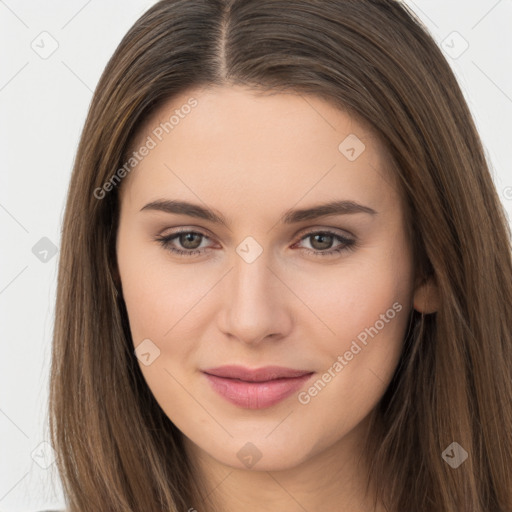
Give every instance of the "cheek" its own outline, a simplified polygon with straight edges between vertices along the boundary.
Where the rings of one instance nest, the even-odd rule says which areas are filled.
[[[140,353],[150,353],[149,361],[139,356],[139,367],[154,397],[169,417],[180,419],[184,411],[189,411],[191,404],[189,395],[182,388],[182,374],[195,370],[187,365],[191,355],[198,347],[190,340],[201,339],[190,330],[198,324],[194,315],[194,306],[209,289],[205,280],[195,279],[193,273],[184,266],[180,268],[165,262],[160,255],[145,242],[124,237],[120,228],[118,247],[118,265],[134,348],[145,347]]]
[[[405,333],[407,328],[410,295],[407,268],[402,266],[405,273],[399,275],[384,261],[382,265],[364,266],[347,274],[344,283],[335,289],[338,301],[328,300],[325,320],[336,331],[336,335],[317,337],[317,350],[322,353],[324,364],[315,381],[298,397],[306,416],[320,422],[321,426],[313,426],[314,437],[322,438],[324,443],[334,442],[359,423],[373,410],[385,392],[395,371],[401,355]]]
[[[313,287],[312,282],[307,285],[308,304],[329,329],[322,329],[323,335],[319,336],[318,323],[311,323],[310,339],[316,339],[315,351],[322,357],[323,367],[319,374],[320,382],[304,397],[303,403],[317,400],[315,396],[324,396],[312,406],[316,414],[322,414],[321,403],[345,404],[344,414],[350,410],[355,417],[374,406],[385,390],[391,379],[399,360],[407,328],[412,297],[412,264],[405,246],[383,250],[383,246],[362,252],[358,258],[347,259],[347,265],[340,265],[338,273],[331,270],[333,278],[329,280],[328,287]]]
[[[412,297],[411,263],[405,252],[393,251],[386,257],[381,255],[385,252],[376,250],[368,252],[339,265],[335,271],[333,266],[328,277],[311,276],[302,283],[302,295],[307,297],[307,304],[330,330],[324,330],[328,336],[320,337],[337,350],[342,349],[360,334],[364,337],[365,330],[376,324],[379,329],[393,337],[393,333],[399,332],[403,323],[403,312],[409,310]],[[396,314],[399,310],[403,311],[401,315]],[[385,316],[382,325],[381,315]]]
[[[163,250],[155,249],[155,243],[127,236],[120,227],[117,257],[124,298],[128,313],[133,341],[136,346],[144,338],[157,339],[159,344],[172,337],[174,327],[184,320],[188,322],[196,302],[209,291],[207,280],[197,278],[197,272],[192,271],[192,266],[180,266],[167,261]]]

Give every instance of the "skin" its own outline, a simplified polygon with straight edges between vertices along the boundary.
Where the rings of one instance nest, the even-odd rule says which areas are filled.
[[[411,309],[432,313],[437,308],[433,285],[415,283],[411,247],[406,236],[403,204],[389,168],[387,151],[369,128],[321,98],[293,93],[263,94],[238,86],[194,89],[171,99],[144,124],[134,146],[139,148],[150,135],[158,143],[122,182],[120,222],[117,237],[117,260],[134,346],[149,338],[161,353],[148,366],[138,362],[148,385],[163,410],[184,435],[187,450],[222,511],[314,511],[374,511],[365,483],[365,464],[357,464],[370,415],[387,388],[398,363]],[[296,393],[268,409],[248,410],[229,403],[213,390],[200,370],[227,364],[239,364],[252,368],[271,365],[314,371],[318,378],[350,349],[352,341],[397,303],[403,307],[306,405],[299,402]],[[304,208],[334,200],[351,200],[376,210],[375,216],[365,213],[326,216],[289,225],[278,222],[287,209]],[[150,202],[164,199],[184,200],[212,208],[227,219],[227,226],[180,214],[141,209]],[[199,102],[160,142],[151,132],[192,97]],[[173,240],[169,245],[183,250],[206,249],[202,254],[189,256],[173,254],[154,238],[174,233],[179,227],[206,235]],[[343,245],[336,237],[323,241],[312,235],[324,229],[357,241],[356,248],[327,256],[309,254],[307,250],[318,253]],[[337,147],[351,133],[365,143],[365,150],[352,162]],[[235,250],[250,235],[264,251],[249,264]],[[250,441],[261,452],[261,459],[249,469],[236,455]]]

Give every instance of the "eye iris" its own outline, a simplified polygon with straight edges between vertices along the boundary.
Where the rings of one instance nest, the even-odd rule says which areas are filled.
[[[327,249],[331,247],[332,243],[333,236],[332,235],[324,234],[315,234],[317,235],[312,235],[312,246],[316,249],[320,250],[323,249]],[[320,240],[320,247],[316,246],[315,248],[315,245],[317,238],[321,239]],[[322,245],[322,240],[324,240],[327,239],[327,242],[324,241]]]
[[[179,237],[180,244],[184,247],[188,249],[195,249],[199,247],[200,246],[201,238],[202,235],[195,233],[184,233],[186,234],[181,234]],[[198,242],[195,246],[193,241],[194,237],[197,239]],[[191,242],[192,246],[189,245],[189,242]]]

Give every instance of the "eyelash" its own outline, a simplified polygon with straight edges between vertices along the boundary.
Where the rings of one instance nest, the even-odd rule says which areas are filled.
[[[341,245],[334,249],[323,251],[301,248],[308,253],[319,257],[332,256],[347,251],[351,251],[355,249],[357,244],[355,240],[347,238],[328,230],[321,230],[319,231],[312,231],[302,236],[299,242],[312,236],[317,235],[325,235],[332,236],[342,243]],[[165,249],[173,253],[189,257],[203,253],[206,249],[199,249],[185,250],[176,248],[171,246],[171,242],[176,239],[182,234],[196,234],[208,239],[209,237],[201,232],[183,229],[170,235],[163,236],[159,235],[155,237],[155,241],[159,242]]]

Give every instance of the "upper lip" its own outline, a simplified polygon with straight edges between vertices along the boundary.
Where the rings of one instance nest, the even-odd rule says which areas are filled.
[[[253,369],[243,367],[236,365],[227,365],[219,367],[203,370],[203,372],[214,376],[235,379],[237,379],[249,382],[263,382],[283,378],[294,378],[313,373],[312,371],[304,370],[299,370],[277,366],[269,366]]]

